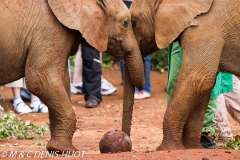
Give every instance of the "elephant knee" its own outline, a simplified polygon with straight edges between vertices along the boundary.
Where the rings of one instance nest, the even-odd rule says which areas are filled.
[[[43,92],[43,85],[41,83],[41,79],[39,78],[25,78],[25,81],[27,89],[32,93],[37,96],[41,95]]]
[[[211,94],[210,93],[215,83],[216,79],[215,77],[205,76],[203,76],[203,77],[198,80],[197,79],[198,85],[198,89],[197,89],[199,92],[199,97],[203,97],[207,94]]]

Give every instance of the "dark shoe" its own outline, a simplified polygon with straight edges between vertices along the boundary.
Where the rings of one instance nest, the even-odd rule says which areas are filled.
[[[209,149],[217,149],[217,146],[215,141],[211,139],[207,136],[207,133],[202,133],[201,140],[201,144],[204,148]]]
[[[86,103],[86,108],[94,108],[98,106],[98,102],[94,99],[88,99]]]

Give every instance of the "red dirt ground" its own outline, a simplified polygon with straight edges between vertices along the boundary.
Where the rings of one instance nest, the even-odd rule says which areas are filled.
[[[72,95],[72,104],[75,109],[78,122],[77,123],[77,130],[74,135],[73,142],[74,146],[78,148],[81,152],[84,151],[84,155],[70,157],[70,155],[63,157],[46,157],[46,147],[35,145],[40,142],[47,142],[50,138],[50,133],[46,134],[44,139],[22,140],[12,139],[4,140],[0,140],[0,159],[4,158],[5,154],[8,156],[4,159],[12,159],[9,156],[11,152],[17,151],[17,155],[14,159],[84,159],[97,159],[101,160],[106,159],[116,160],[125,159],[140,159],[145,160],[149,159],[190,160],[205,160],[240,159],[240,151],[226,150],[221,149],[209,150],[205,149],[193,150],[159,151],[155,151],[160,144],[163,136],[162,127],[163,118],[166,108],[166,96],[164,90],[167,80],[167,73],[161,74],[157,72],[151,72],[151,77],[152,93],[151,98],[143,100],[136,100],[134,106],[134,111],[132,125],[131,138],[133,147],[133,151],[129,152],[113,154],[100,154],[99,147],[99,142],[101,138],[108,130],[121,129],[122,101],[123,93],[123,87],[121,86],[120,71],[118,66],[115,66],[110,69],[104,69],[103,72],[104,77],[119,89],[113,94],[109,96],[103,96],[103,101],[97,108],[91,109],[85,108],[85,102],[82,95]],[[16,115],[24,120],[29,120],[38,125],[45,124],[48,120],[48,114],[32,113],[27,115]],[[12,94],[9,88],[1,87],[0,93],[3,97],[0,103],[6,110],[13,110],[12,104],[10,102],[10,98],[12,98]],[[234,135],[240,135],[240,127],[230,116],[229,118],[232,130]],[[39,151],[43,154],[41,158]],[[22,157],[21,151],[25,154]],[[28,157],[26,153],[30,153]]]

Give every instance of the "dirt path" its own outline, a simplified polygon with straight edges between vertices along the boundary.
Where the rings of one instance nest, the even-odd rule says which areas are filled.
[[[152,94],[151,98],[143,100],[136,100],[134,106],[134,112],[132,125],[131,138],[133,146],[133,151],[129,153],[107,154],[100,154],[98,145],[103,134],[110,130],[117,129],[121,130],[121,123],[123,88],[121,85],[120,72],[118,66],[116,66],[110,69],[104,69],[103,72],[104,77],[119,89],[112,96],[103,96],[103,100],[99,107],[92,109],[85,108],[85,102],[82,95],[72,95],[72,104],[75,109],[78,121],[76,134],[74,134],[73,143],[80,151],[84,151],[84,155],[82,159],[130,159],[168,159],[172,160],[181,159],[217,160],[222,159],[240,159],[240,151],[211,150],[204,150],[206,149],[197,150],[160,151],[156,152],[155,150],[160,144],[163,136],[162,131],[162,124],[163,118],[166,108],[166,96],[164,90],[167,80],[167,73],[161,74],[157,72],[151,72],[151,76]],[[9,155],[12,151],[17,151],[18,155],[13,159],[21,159],[20,152],[24,150],[24,154],[23,158],[48,159],[56,159],[56,157],[47,157],[43,154],[41,158],[39,154],[35,155],[37,151],[45,152],[47,147],[36,145],[40,142],[44,142],[47,143],[51,135],[47,133],[44,139],[24,140],[8,139],[10,140],[0,140],[0,159],[2,159],[5,152]],[[32,113],[28,115],[16,115],[25,120],[27,119],[34,123],[39,125],[48,122],[48,115],[36,113]],[[3,95],[5,102],[2,99],[0,103],[6,110],[13,110],[10,100],[12,96],[10,89],[1,87],[1,94]],[[240,134],[240,128],[238,124],[229,117],[234,136],[235,135]],[[58,155],[58,159],[79,159],[81,155],[77,155],[71,158],[66,156],[61,158]],[[27,153],[29,153],[29,157],[27,157]]]

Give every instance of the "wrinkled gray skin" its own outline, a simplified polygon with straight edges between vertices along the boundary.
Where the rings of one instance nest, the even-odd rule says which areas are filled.
[[[158,150],[169,150],[189,148],[202,148],[200,144],[200,139],[204,116],[209,100],[211,91],[214,85],[218,71],[225,71],[240,76],[240,22],[240,0],[187,0],[182,1],[166,0],[134,0],[131,6],[130,10],[132,18],[133,29],[141,51],[144,56],[153,52],[157,47],[161,49],[167,47],[170,43],[176,39],[180,41],[182,48],[182,63],[175,89],[165,114],[163,124],[163,133],[164,135],[162,143]]]
[[[27,88],[34,94],[40,98],[49,107],[49,116],[50,122],[51,138],[47,145],[48,151],[57,151],[60,153],[64,151],[72,151],[77,150],[72,144],[72,138],[76,128],[76,117],[70,101],[70,84],[67,61],[69,56],[76,53],[78,45],[82,42],[91,46],[100,51],[105,51],[119,58],[123,58],[126,62],[126,71],[131,77],[128,81],[131,87],[135,86],[142,87],[144,82],[143,64],[139,49],[135,38],[132,29],[130,12],[121,0],[77,0],[73,1],[55,0],[1,0],[0,5],[0,85],[14,81],[25,76]],[[125,102],[131,104],[134,102]]]

